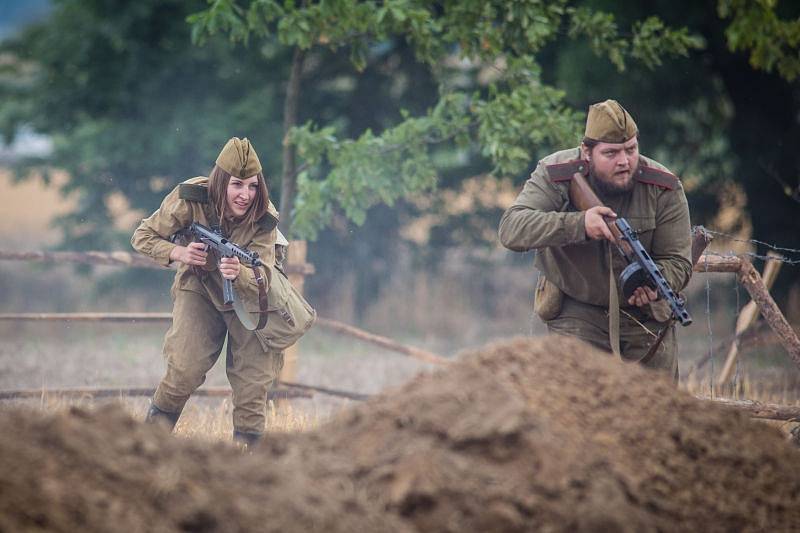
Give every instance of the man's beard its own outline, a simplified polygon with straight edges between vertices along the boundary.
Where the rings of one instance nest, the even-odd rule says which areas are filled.
[[[597,172],[593,161],[589,160],[589,170],[594,185],[597,189],[597,193],[604,197],[614,197],[623,196],[631,192],[635,184],[633,177],[637,168],[631,169],[629,179],[627,183],[623,185],[618,185],[606,176],[600,176]]]

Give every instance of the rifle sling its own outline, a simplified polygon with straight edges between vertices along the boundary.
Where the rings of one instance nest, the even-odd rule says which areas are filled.
[[[260,268],[254,265],[251,267],[258,286],[259,300],[259,317],[258,322],[254,321],[251,314],[245,309],[241,300],[234,290],[234,297],[233,308],[237,316],[244,328],[250,331],[263,329],[266,326],[268,318],[268,307],[267,284]],[[268,272],[268,269],[263,269]]]
[[[667,323],[662,329],[648,350],[648,352],[639,359],[638,363],[644,365],[650,361],[654,357],[663,341],[666,335],[675,323],[675,319],[670,319]]]
[[[619,326],[620,318],[620,311],[618,291],[613,269],[612,251],[610,242],[606,241],[607,254],[608,258],[609,276],[609,342],[613,354],[622,359],[620,344],[620,330]]]

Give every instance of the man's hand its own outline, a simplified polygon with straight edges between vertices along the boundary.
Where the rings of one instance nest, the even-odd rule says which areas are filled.
[[[177,246],[170,251],[170,261],[178,261],[185,264],[202,266],[206,264],[208,254],[206,251],[206,244],[199,242],[193,242],[186,246]]]
[[[240,262],[238,257],[223,257],[220,262],[219,269],[224,279],[235,280],[239,274],[240,270]]]
[[[658,299],[658,293],[648,286],[642,286],[635,289],[633,294],[628,300],[629,305],[635,305],[639,307],[642,307]]]
[[[607,224],[604,217],[614,218],[618,217],[611,209],[605,206],[596,206],[585,211],[585,217],[584,222],[586,235],[589,239],[596,240],[606,239],[612,242],[616,241]]]

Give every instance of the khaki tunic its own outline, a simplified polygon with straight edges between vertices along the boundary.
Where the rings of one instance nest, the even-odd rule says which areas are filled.
[[[541,160],[514,203],[504,214],[500,222],[499,235],[503,245],[514,251],[536,250],[535,265],[547,279],[558,287],[565,295],[565,305],[570,311],[546,322],[551,331],[570,334],[609,349],[607,317],[609,300],[608,241],[588,240],[585,233],[584,213],[573,207],[569,200],[569,181],[553,181],[547,166],[581,159],[580,148],[575,148],[554,153]],[[625,218],[638,233],[642,244],[660,268],[669,285],[677,292],[685,287],[691,275],[691,242],[688,204],[680,181],[672,176],[666,186],[640,180],[638,172],[631,194],[601,200],[621,217]],[[647,350],[649,343],[629,343],[632,331],[643,328],[635,322],[641,322],[656,334],[661,326],[649,312],[629,305],[619,293],[621,311],[620,328],[623,357],[638,360]],[[670,370],[677,367],[675,361],[677,348],[669,345],[675,334],[669,334],[664,343],[668,351],[647,365]],[[667,169],[652,159],[640,155],[639,169],[645,172],[654,170],[669,173]],[[612,268],[616,280],[627,264],[618,251],[612,250]],[[636,329],[626,327],[633,318]],[[576,312],[577,307],[584,307],[584,312]],[[646,331],[647,339],[653,337]]]
[[[204,382],[205,376],[217,359],[227,336],[226,371],[233,390],[233,422],[235,430],[247,433],[260,433],[264,431],[266,416],[266,394],[283,365],[283,353],[269,349],[262,334],[244,329],[231,307],[223,304],[222,277],[217,267],[217,258],[211,254],[203,276],[198,276],[189,265],[180,264],[173,283],[171,292],[174,303],[172,325],[165,338],[163,353],[167,363],[167,370],[152,400],[156,406],[166,412],[179,413],[192,393]],[[166,266],[170,264],[169,254],[176,245],[169,238],[195,221],[210,227],[215,218],[211,204],[181,199],[179,186],[167,195],[158,210],[142,221],[130,240],[135,249]],[[255,224],[234,226],[226,237],[232,242],[256,252],[267,267],[274,266],[277,212],[270,202],[268,214]],[[253,312],[256,320],[259,309],[257,284],[251,269],[243,266],[234,283],[234,288],[246,310]],[[189,179],[183,184],[207,186],[207,177]]]

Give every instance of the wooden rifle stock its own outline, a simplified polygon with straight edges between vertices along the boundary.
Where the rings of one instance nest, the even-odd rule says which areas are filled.
[[[580,172],[576,172],[570,181],[569,190],[570,201],[575,207],[581,211],[586,211],[591,208],[604,205],[593,190],[584,176]],[[615,222],[615,218],[609,217],[604,217],[605,222],[615,239],[615,244],[620,247],[623,254],[630,260],[633,252],[627,242],[622,239],[622,234]]]

